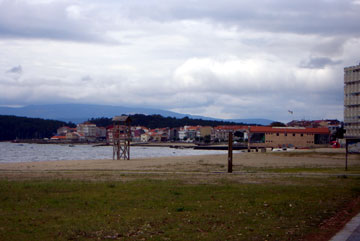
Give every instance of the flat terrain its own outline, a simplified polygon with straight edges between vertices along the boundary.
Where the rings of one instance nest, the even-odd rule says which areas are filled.
[[[167,178],[181,178],[190,177],[194,179],[198,179],[203,182],[206,178],[213,179],[217,176],[221,178],[242,179],[255,177],[255,179],[270,175],[302,174],[344,174],[345,158],[344,150],[340,149],[320,149],[318,150],[304,150],[288,152],[279,152],[255,153],[257,152],[233,154],[233,167],[234,175],[227,175],[227,155],[209,155],[178,157],[170,157],[124,160],[113,160],[109,159],[99,160],[82,160],[60,161],[34,162],[12,163],[0,163],[0,173],[2,177],[13,178],[23,178],[40,176],[44,176],[48,177],[52,176],[57,178],[62,177],[78,179],[106,179],[108,176],[110,179],[126,179],[123,175],[129,176],[133,175],[150,177],[156,175],[164,176]],[[360,155],[350,155],[348,163],[349,169],[348,174],[360,174]]]
[[[0,163],[0,240],[327,240],[341,228],[345,222],[360,211],[360,155],[349,155],[348,171],[344,171],[345,159],[344,151],[340,149],[322,149],[287,152],[249,153],[234,154],[234,170],[232,174],[227,173],[227,155],[219,155],[119,160],[92,160],[15,163]]]

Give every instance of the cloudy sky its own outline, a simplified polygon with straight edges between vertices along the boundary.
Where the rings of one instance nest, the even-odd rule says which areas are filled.
[[[343,67],[359,64],[360,58],[360,0],[214,0],[0,0],[0,106],[19,106],[31,104],[64,103],[86,103],[149,107],[220,118],[267,118],[275,120],[343,118]],[[292,116],[287,110],[294,111]]]

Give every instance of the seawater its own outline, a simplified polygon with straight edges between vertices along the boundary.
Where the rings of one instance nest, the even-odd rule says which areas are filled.
[[[112,159],[112,146],[98,146],[94,147],[91,145],[77,145],[73,146],[58,144],[24,144],[5,142],[0,142],[0,162],[23,162],[46,161],[69,160],[78,160],[101,159]],[[141,158],[156,157],[186,156],[195,155],[222,154],[226,154],[228,151],[216,150],[207,150],[181,149],[177,149],[166,147],[148,147],[134,146],[130,148],[130,155],[131,159]]]

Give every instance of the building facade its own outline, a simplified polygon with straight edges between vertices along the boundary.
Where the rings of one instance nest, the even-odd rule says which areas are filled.
[[[344,68],[344,126],[346,131],[345,136],[347,138],[360,138],[360,63],[359,65],[347,67]]]
[[[259,147],[278,148],[289,147],[304,148],[323,147],[328,146],[330,142],[330,131],[326,128],[316,128],[294,127],[275,127],[255,126],[251,126],[250,129],[250,145],[254,147]]]
[[[91,138],[96,139],[97,129],[96,125],[88,122],[85,123],[77,125],[77,132],[83,134],[87,139]]]
[[[234,135],[234,140],[241,141],[247,140],[248,138],[247,132],[249,127],[247,126],[234,125],[231,125],[227,126],[218,126],[213,128],[212,135],[212,140],[214,140],[216,142],[221,141],[219,142],[228,141],[229,136],[229,132],[232,132]]]

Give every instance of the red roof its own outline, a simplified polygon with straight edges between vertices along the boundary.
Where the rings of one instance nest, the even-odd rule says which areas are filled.
[[[58,139],[66,139],[66,136],[54,136],[49,139],[55,139],[53,140]]]
[[[257,133],[267,133],[265,132],[272,133],[305,133],[310,134],[308,133],[315,134],[328,134],[330,133],[328,129],[329,128],[281,128],[265,126],[251,126],[250,128],[250,132]]]
[[[192,131],[196,130],[195,131],[201,128],[197,126],[189,126],[188,125],[187,130],[194,130]]]
[[[247,130],[248,128],[248,126],[234,125],[227,125],[223,126],[217,126],[213,129],[220,130]]]

